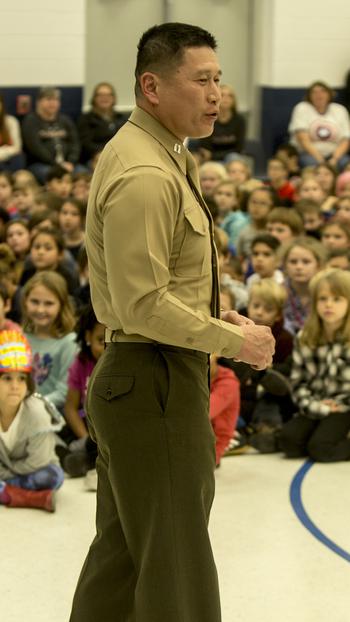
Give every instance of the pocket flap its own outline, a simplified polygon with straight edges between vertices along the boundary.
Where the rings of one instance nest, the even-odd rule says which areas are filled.
[[[186,209],[184,211],[184,215],[193,230],[197,233],[202,235],[206,235],[207,230],[208,226],[208,220],[201,207],[198,205],[198,209],[194,208]]]
[[[133,387],[135,379],[133,376],[119,376],[115,376],[97,377],[94,384],[93,391],[99,396],[108,401],[112,400],[115,398],[130,392]]]

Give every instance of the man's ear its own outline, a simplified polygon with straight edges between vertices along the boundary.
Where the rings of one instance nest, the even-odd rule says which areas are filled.
[[[159,102],[158,92],[158,88],[159,80],[157,75],[151,72],[144,72],[140,77],[139,81],[143,96],[147,99],[149,103],[156,106]]]

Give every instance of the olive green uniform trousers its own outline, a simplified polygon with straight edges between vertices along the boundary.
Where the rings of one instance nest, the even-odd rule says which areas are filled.
[[[87,413],[91,433],[98,445],[97,534],[90,548],[79,579],[73,603],[71,622],[221,622],[217,575],[207,529],[210,510],[214,495],[215,441],[209,418],[208,357],[205,353],[154,343],[110,343],[95,368],[89,384],[87,400]]]

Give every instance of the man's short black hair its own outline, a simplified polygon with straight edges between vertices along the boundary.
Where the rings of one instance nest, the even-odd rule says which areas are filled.
[[[135,93],[137,97],[141,95],[139,80],[140,76],[146,71],[160,72],[166,69],[170,71],[181,63],[183,55],[185,49],[191,47],[211,47],[214,51],[217,47],[217,43],[213,35],[200,27],[178,22],[171,22],[152,27],[143,33],[138,45],[138,49],[135,73],[136,82],[135,87]]]

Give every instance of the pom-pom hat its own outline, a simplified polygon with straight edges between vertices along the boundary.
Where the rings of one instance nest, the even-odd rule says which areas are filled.
[[[16,330],[0,330],[0,373],[15,372],[13,371],[29,373],[32,369],[32,354],[29,342],[23,334]]]

